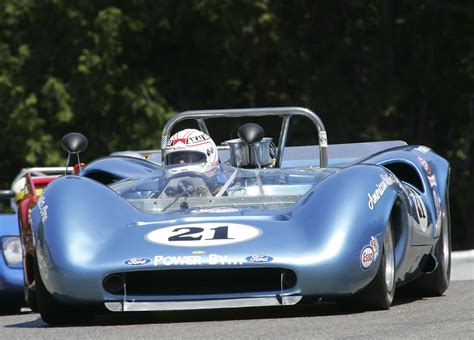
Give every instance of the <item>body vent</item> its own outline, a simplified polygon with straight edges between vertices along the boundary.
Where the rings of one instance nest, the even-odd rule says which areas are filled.
[[[390,164],[384,164],[383,166],[393,172],[400,180],[408,183],[412,185],[416,188],[423,193],[424,189],[422,181],[418,173],[414,167],[408,164],[404,163],[392,163]]]

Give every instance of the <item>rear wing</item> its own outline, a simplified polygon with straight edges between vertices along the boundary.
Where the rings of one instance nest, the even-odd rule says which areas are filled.
[[[398,147],[407,146],[406,142],[399,140],[391,141],[369,142],[338,144],[332,144],[328,145],[328,150],[331,157],[328,160],[328,167],[343,167],[383,151]],[[281,165],[282,168],[298,167],[315,166],[319,166],[319,146],[313,145],[305,146],[286,146]],[[123,151],[111,153],[111,156],[121,156],[142,158],[157,164],[162,164],[161,150],[140,150],[138,151]],[[220,162],[225,163],[230,160],[230,151],[229,146],[217,145]]]
[[[31,168],[23,168],[13,181],[12,186],[12,190],[16,192],[15,201],[20,201],[27,194],[31,194],[35,200],[41,193],[44,187],[48,185],[53,180],[61,175],[73,173],[73,167],[33,167]]]
[[[329,144],[328,149],[330,156],[328,163],[328,167],[344,167],[358,162],[380,152],[399,147],[407,146],[406,142],[399,140],[395,140],[391,141],[385,141],[353,143],[337,144]],[[317,146],[296,146],[292,147],[287,147],[282,165],[282,167],[294,167],[315,166],[319,165]]]

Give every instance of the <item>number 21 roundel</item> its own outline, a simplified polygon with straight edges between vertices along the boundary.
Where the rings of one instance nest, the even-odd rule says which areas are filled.
[[[172,246],[189,247],[211,246],[224,245],[246,241],[259,237],[263,232],[259,229],[248,225],[233,223],[207,223],[203,224],[195,223],[162,228],[152,231],[145,236],[146,240],[154,243]]]

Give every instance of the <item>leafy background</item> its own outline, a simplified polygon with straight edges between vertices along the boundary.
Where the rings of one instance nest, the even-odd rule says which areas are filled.
[[[134,0],[124,1],[0,0],[0,182],[5,189],[20,169],[28,166],[63,165],[65,157],[58,144],[62,135],[71,131],[80,131],[88,136],[91,145],[83,157],[86,161],[118,149],[158,149],[162,125],[176,112],[188,109],[273,106],[292,105],[308,107],[321,115],[329,132],[329,143],[337,143],[392,139],[402,139],[411,144],[428,145],[450,161],[452,166],[451,196],[454,249],[474,249],[474,233],[472,229],[474,199],[473,168],[474,103],[474,3],[466,0],[377,0],[330,1],[316,0]],[[308,140],[310,133],[301,123],[294,137],[300,144]]]

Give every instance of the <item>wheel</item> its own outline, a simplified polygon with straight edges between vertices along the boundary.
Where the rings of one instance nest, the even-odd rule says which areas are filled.
[[[356,301],[357,301],[369,309],[378,310],[388,310],[392,303],[395,291],[395,263],[393,233],[391,222],[389,221],[386,228],[384,239],[380,264],[376,275],[369,285],[362,290],[356,297]]]
[[[38,264],[36,258],[34,259],[35,270],[36,295],[39,312],[43,321],[48,324],[52,325],[75,324],[90,322],[94,319],[94,312],[90,309],[86,307],[80,306],[65,305],[56,300],[47,290],[43,282],[38,268]]]
[[[438,261],[438,265],[434,271],[428,274],[424,273],[418,278],[403,288],[405,294],[419,297],[430,296],[440,296],[449,288],[451,268],[451,233],[449,207],[449,202],[448,197],[446,194],[445,203],[445,207],[442,213],[441,232],[439,239],[434,249],[434,254]]]

